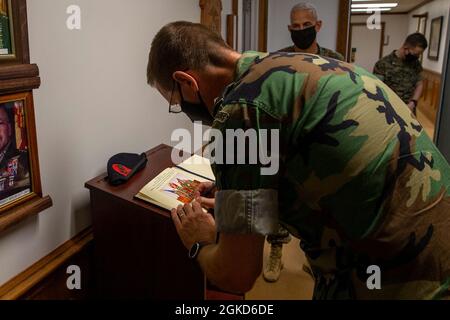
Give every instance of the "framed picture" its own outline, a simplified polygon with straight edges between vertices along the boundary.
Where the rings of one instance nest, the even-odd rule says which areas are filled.
[[[413,18],[419,19],[417,21],[417,28],[416,32],[418,32],[424,35],[426,35],[427,31],[428,15],[428,13],[424,13],[424,14],[417,15],[413,15]],[[423,55],[421,55],[420,58],[420,62],[423,62]]]
[[[29,55],[28,38],[27,25],[26,0],[0,0],[0,65],[25,64],[29,63]]]
[[[431,21],[430,36],[430,41],[428,54],[428,58],[431,60],[438,60],[439,58],[439,54],[441,43],[442,30],[443,26],[443,21],[444,17],[443,16],[435,18]]]
[[[12,10],[11,5],[11,0],[0,0],[0,56],[5,57],[10,57],[14,56],[15,52],[14,43],[14,30],[13,19],[11,14]]]
[[[41,197],[41,190],[35,131],[32,95],[30,92],[10,95],[0,97],[0,215],[11,208],[37,196]]]
[[[428,13],[424,13],[426,14],[412,16],[418,19],[417,33],[418,32],[422,34],[425,35],[427,31]]]

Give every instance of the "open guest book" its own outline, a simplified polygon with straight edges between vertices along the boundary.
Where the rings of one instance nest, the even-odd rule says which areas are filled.
[[[151,203],[168,210],[191,202],[194,200],[197,187],[203,182],[210,181],[214,182],[215,178],[211,168],[209,160],[198,155],[194,155],[180,164],[170,168],[168,168],[163,171],[140,190],[135,196],[140,199]]]

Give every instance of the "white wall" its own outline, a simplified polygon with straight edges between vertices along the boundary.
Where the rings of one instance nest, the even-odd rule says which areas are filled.
[[[383,51],[383,57],[391,53],[401,47],[409,33],[409,18],[407,14],[403,15],[385,15],[381,14],[381,21],[385,23],[385,40],[389,35],[389,41],[388,45],[384,46]],[[351,23],[366,23],[369,16],[352,15],[351,19]],[[374,31],[367,29],[368,33],[376,31]]]
[[[177,19],[199,21],[200,13],[198,0],[134,0],[125,2],[121,0],[28,0],[28,11],[31,60],[39,65],[43,85],[35,93],[35,107],[43,193],[51,195],[55,206],[33,219],[26,221],[5,234],[0,235],[0,285],[53,250],[90,224],[88,191],[83,187],[86,181],[105,171],[106,163],[109,157],[118,152],[143,152],[161,143],[169,143],[171,131],[178,127],[192,127],[186,117],[169,115],[167,111],[167,102],[146,84],[146,67],[148,52],[152,38],[163,24]],[[69,31],[66,27],[66,8],[72,4],[80,5],[82,12],[82,31]]]
[[[357,25],[352,27],[352,49],[356,49],[356,51],[354,63],[359,66],[371,72],[374,68],[375,64],[379,59],[380,47],[381,38],[382,34],[381,30],[374,29],[369,31],[365,25],[361,26]]]
[[[439,61],[428,60],[428,50],[425,51],[424,55],[423,64],[423,68],[434,71],[440,73],[442,72],[446,45],[445,44],[446,38],[447,40],[446,34],[448,26],[450,11],[450,0],[434,0],[428,4],[414,11],[410,14],[409,27],[409,32],[412,33],[417,30],[417,19],[415,19],[411,16],[418,14],[422,14],[428,12],[428,16],[426,36],[428,40],[430,40],[431,20],[437,17],[444,16],[443,28],[442,30],[441,45],[439,57]]]
[[[269,14],[268,23],[268,51],[271,52],[279,50],[288,46],[293,45],[290,34],[287,27],[290,23],[290,12],[293,6],[300,2],[300,0],[269,0],[269,6],[268,10]],[[321,46],[334,50],[336,49],[338,22],[339,0],[309,0],[309,2],[314,4],[317,8],[319,17],[323,22],[323,27],[321,31],[318,35],[318,41]]]

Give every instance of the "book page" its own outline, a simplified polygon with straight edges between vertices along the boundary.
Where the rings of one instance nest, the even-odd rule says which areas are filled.
[[[201,157],[201,156],[194,154],[194,155],[183,162],[177,166],[190,172],[208,179],[215,181],[215,178],[212,170],[211,167],[209,159]]]
[[[167,209],[169,210],[193,201],[195,196],[195,192],[201,182],[205,182],[206,180],[188,173],[182,170],[175,168],[167,168],[154,179],[147,184],[136,196],[141,199],[152,203]]]

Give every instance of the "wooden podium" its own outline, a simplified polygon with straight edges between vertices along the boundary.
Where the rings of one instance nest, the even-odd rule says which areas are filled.
[[[87,182],[85,186],[90,190],[91,207],[93,223],[95,262],[94,272],[96,285],[96,294],[99,298],[124,299],[146,299],[171,300],[180,299],[184,300],[223,299],[242,299],[242,297],[222,293],[212,289],[206,284],[205,277],[196,262],[189,259],[187,253],[179,238],[168,211],[133,197],[138,191],[167,167],[173,166],[171,159],[172,148],[166,145],[160,145],[146,153],[148,158],[147,166],[133,177],[127,184],[116,187],[109,185],[104,174]]]

